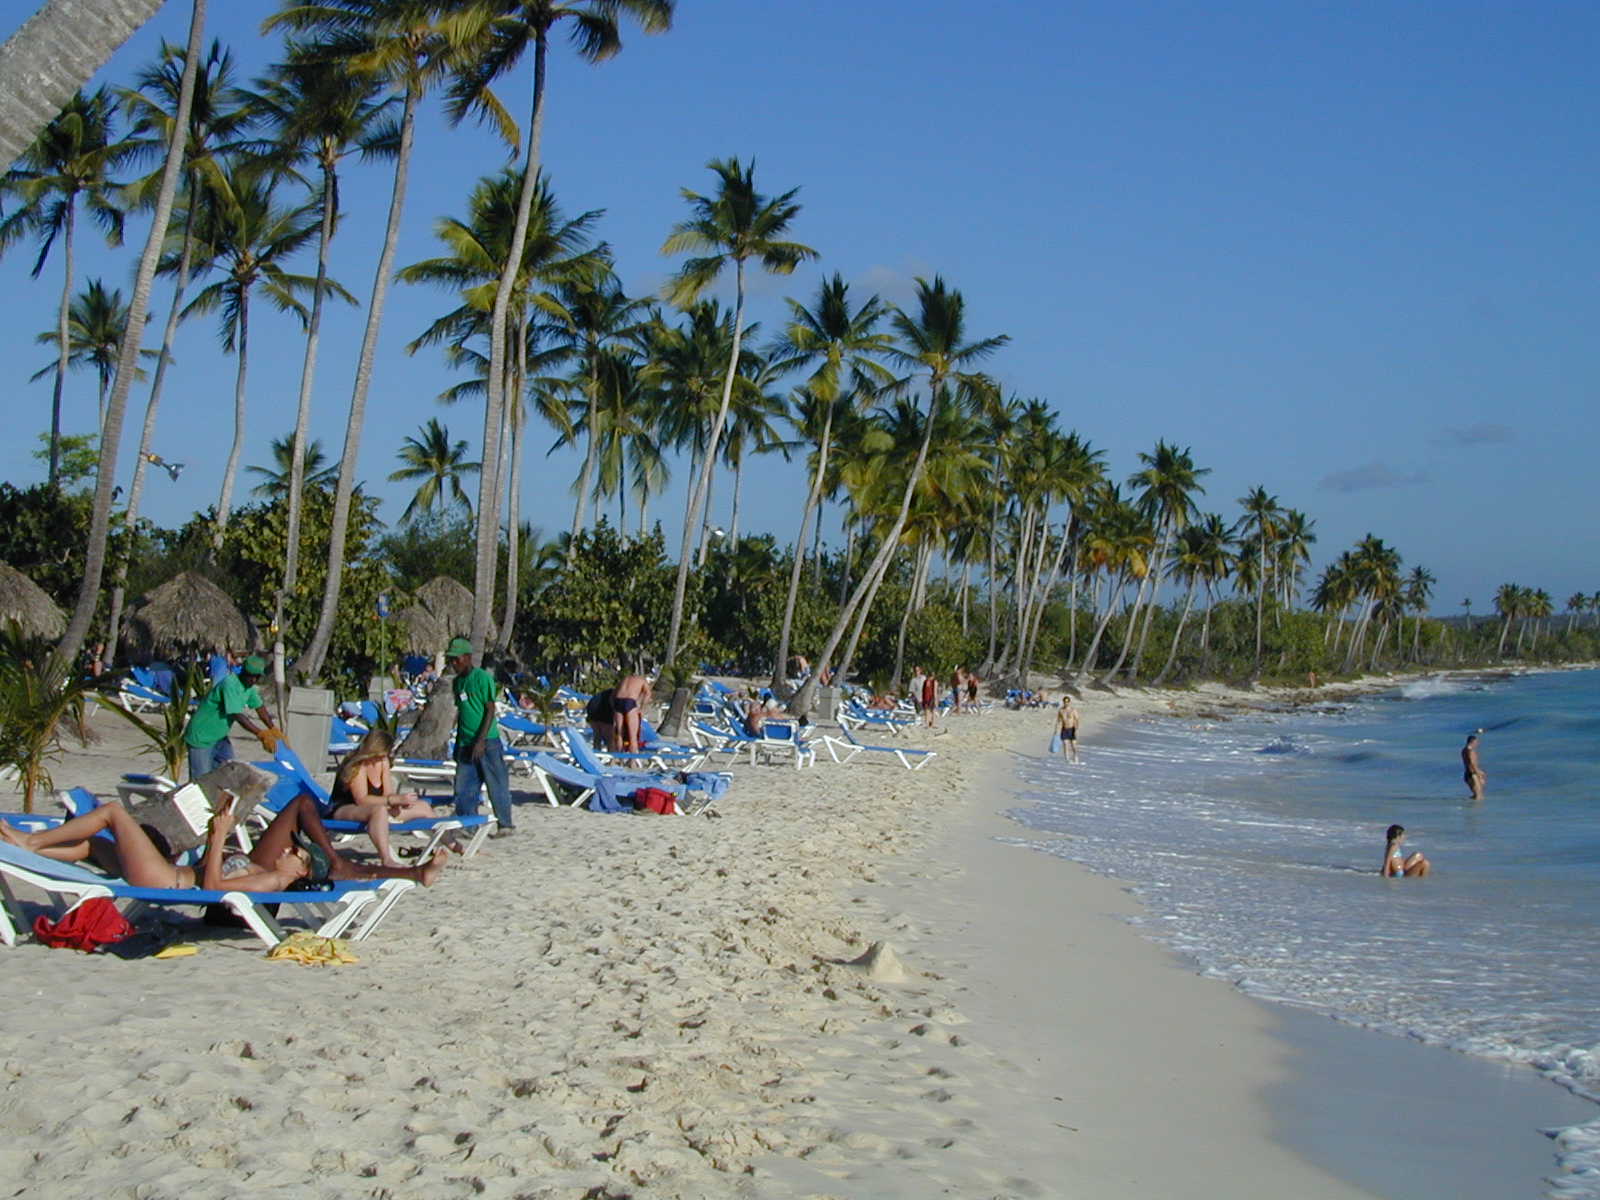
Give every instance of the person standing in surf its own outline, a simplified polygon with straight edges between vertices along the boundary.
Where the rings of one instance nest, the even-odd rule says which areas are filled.
[[[1478,733],[1467,734],[1464,746],[1460,753],[1464,770],[1464,781],[1468,787],[1472,798],[1476,802],[1482,802],[1486,775],[1482,769],[1478,757]]]
[[[1079,761],[1077,734],[1079,723],[1079,715],[1073,704],[1071,694],[1064,694],[1058,710],[1058,732],[1063,744],[1064,749],[1070,747],[1071,761],[1075,763]]]

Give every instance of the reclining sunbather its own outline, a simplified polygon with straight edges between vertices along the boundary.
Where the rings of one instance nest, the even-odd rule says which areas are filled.
[[[340,763],[333,783],[330,816],[340,820],[363,822],[384,867],[401,867],[389,847],[389,823],[432,818],[439,814],[414,793],[400,793],[392,771],[393,737],[384,730],[372,728]]]
[[[108,801],[85,814],[51,828],[26,833],[0,822],[0,840],[58,861],[79,862],[94,857],[98,865],[137,887],[255,892],[282,891],[311,872],[312,851],[298,848],[296,834],[327,857],[327,879],[405,878],[431,887],[449,858],[448,850],[438,850],[425,866],[414,868],[369,867],[344,860],[334,849],[310,796],[302,795],[283,808],[247,854],[225,852],[224,841],[236,823],[229,803],[211,818],[205,859],[198,869],[175,864],[119,801]],[[94,836],[107,830],[113,838],[112,846]]]

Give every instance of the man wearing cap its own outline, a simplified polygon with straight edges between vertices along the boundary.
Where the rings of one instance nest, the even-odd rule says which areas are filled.
[[[266,665],[261,657],[252,654],[244,660],[238,675],[226,671],[199,701],[185,731],[190,777],[195,780],[236,757],[229,736],[233,724],[237,723],[260,740],[268,754],[272,754],[284,735],[275,725],[255,685],[265,673]]]
[[[457,815],[475,815],[479,807],[480,788],[486,786],[498,826],[494,837],[510,836],[514,831],[507,768],[504,760],[496,716],[497,687],[490,671],[473,667],[473,648],[469,638],[457,637],[450,641],[445,654],[454,672],[452,689],[456,704],[455,760],[456,764],[454,798]]]

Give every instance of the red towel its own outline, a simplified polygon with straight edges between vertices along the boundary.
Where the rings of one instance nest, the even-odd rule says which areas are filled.
[[[133,928],[108,898],[96,897],[85,901],[77,906],[58,921],[53,921],[43,916],[36,918],[33,928],[36,937],[47,945],[58,948],[70,948],[90,952],[103,945],[119,942],[133,933]]]
[[[632,797],[635,807],[647,809],[663,815],[674,815],[678,812],[674,795],[664,790],[651,787],[637,789]]]

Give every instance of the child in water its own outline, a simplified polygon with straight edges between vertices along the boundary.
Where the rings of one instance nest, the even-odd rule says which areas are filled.
[[[1386,833],[1387,844],[1380,872],[1383,877],[1426,877],[1431,869],[1431,864],[1421,852],[1414,852],[1407,858],[1400,847],[1405,835],[1405,828],[1398,824],[1391,824]]]

